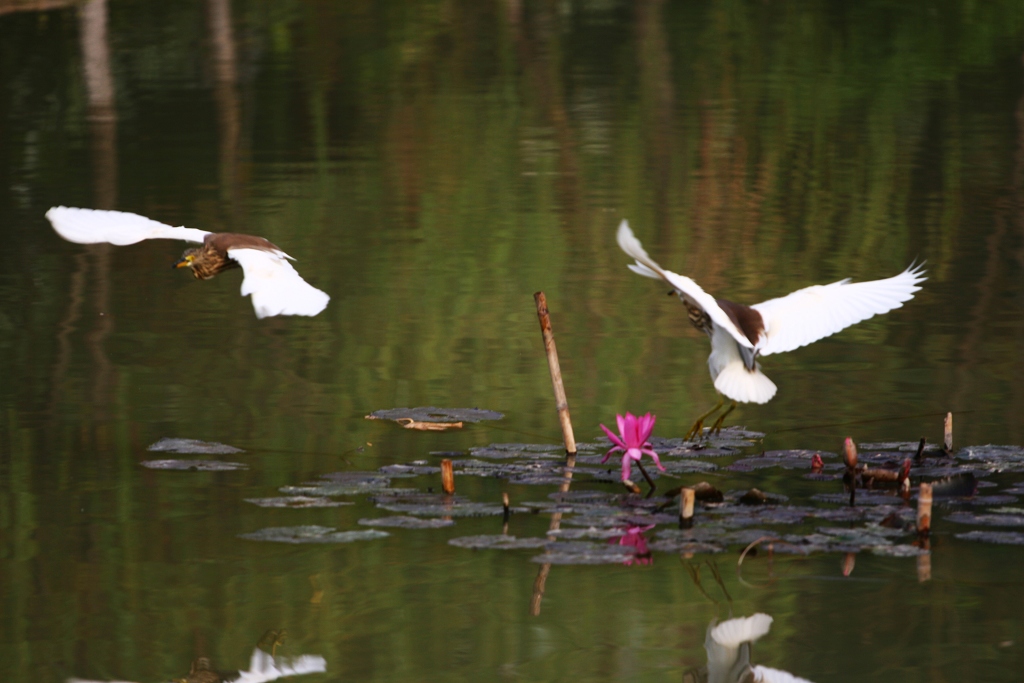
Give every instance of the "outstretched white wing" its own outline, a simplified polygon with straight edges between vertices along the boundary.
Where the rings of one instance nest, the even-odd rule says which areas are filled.
[[[899,307],[920,290],[919,283],[925,280],[923,265],[912,265],[898,275],[886,279],[857,283],[845,280],[826,285],[817,285],[798,290],[786,296],[767,301],[751,306],[762,315],[765,331],[756,348],[761,356],[790,351],[836,333],[854,324]]]
[[[751,667],[754,683],[811,683],[811,681],[794,675],[788,672],[758,665]]]
[[[279,315],[293,315],[316,316],[326,307],[330,299],[326,293],[308,284],[297,272],[282,254],[248,248],[228,249],[228,256],[242,266],[244,274],[241,290],[242,297],[250,294],[257,318]]]
[[[57,233],[68,241],[81,244],[102,243],[109,243],[120,246],[133,244],[148,239],[176,239],[192,242],[202,242],[208,231],[179,227],[173,227],[133,213],[116,211],[98,210],[58,206],[48,210],[46,215]]]
[[[273,656],[256,647],[251,657],[249,670],[239,672],[239,677],[235,680],[239,683],[263,683],[285,677],[314,673],[326,672],[326,661],[323,657],[316,655],[302,655],[292,658]]]
[[[617,231],[617,240],[620,247],[628,255],[636,260],[636,263],[628,266],[633,272],[646,277],[663,280],[691,302],[704,310],[715,324],[728,331],[738,344],[747,348],[753,348],[752,344],[717,303],[714,297],[706,292],[690,278],[662,269],[654,260],[650,258],[630,228],[627,221],[623,219]]]

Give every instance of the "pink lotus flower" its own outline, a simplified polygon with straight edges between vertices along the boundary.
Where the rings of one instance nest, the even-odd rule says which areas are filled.
[[[602,463],[606,462],[613,452],[623,451],[622,462],[622,481],[629,481],[632,461],[640,461],[643,453],[651,456],[659,470],[666,471],[648,440],[652,432],[656,417],[648,413],[640,418],[628,412],[625,417],[617,414],[617,424],[621,437],[615,434],[604,425],[600,426],[614,445],[604,456]]]

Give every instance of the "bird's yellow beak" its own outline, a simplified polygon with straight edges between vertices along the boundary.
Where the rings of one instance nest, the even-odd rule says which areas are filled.
[[[194,257],[191,255],[187,255],[178,260],[172,267],[175,268],[191,267]]]

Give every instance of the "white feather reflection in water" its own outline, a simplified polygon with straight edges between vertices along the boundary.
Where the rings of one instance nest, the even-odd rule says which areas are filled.
[[[293,658],[273,656],[259,648],[255,648],[251,656],[248,670],[226,674],[222,680],[233,683],[263,683],[281,678],[306,674],[326,672],[326,660],[320,655],[301,655]],[[93,681],[84,679],[70,678],[65,683],[135,683],[123,681]]]
[[[701,671],[696,679],[703,683],[812,683],[787,672],[750,663],[751,644],[769,632],[773,618],[760,612],[751,616],[731,619],[717,624],[714,620],[708,626],[705,642],[705,648],[708,660],[705,677]],[[684,680],[692,680],[688,676],[684,676]]]

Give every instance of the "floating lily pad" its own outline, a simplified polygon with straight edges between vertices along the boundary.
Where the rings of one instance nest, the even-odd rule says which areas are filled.
[[[838,457],[833,453],[810,450],[797,450],[781,450],[767,451],[757,455],[738,460],[729,465],[727,469],[734,471],[752,471],[765,468],[778,467],[786,469],[810,469],[812,456],[819,455],[824,459]]]
[[[552,542],[546,546],[548,550],[544,554],[531,558],[533,562],[545,564],[571,565],[618,564],[635,557],[634,547],[595,543],[583,541]]]
[[[150,469],[188,471],[231,471],[248,469],[248,465],[243,463],[209,460],[175,459],[156,460],[144,461],[139,464]]]
[[[991,543],[1013,545],[1024,545],[1024,533],[1020,532],[1009,532],[976,530],[968,532],[955,534],[958,539]]]
[[[358,520],[359,524],[376,527],[387,527],[412,529],[433,528],[440,528],[454,525],[454,521],[447,519],[422,519],[409,516],[396,515],[378,518],[366,518]]]
[[[605,491],[587,490],[573,490],[565,492],[556,492],[550,493],[548,497],[552,500],[559,502],[590,503],[605,503],[609,504],[619,499],[619,496]]]
[[[390,478],[377,472],[338,472],[321,476],[322,481],[309,482],[302,485],[292,485],[281,487],[279,491],[288,495],[303,495],[317,497],[355,495],[374,493],[387,489],[390,485]]]
[[[504,507],[500,504],[475,502],[468,500],[461,496],[449,496],[442,494],[415,492],[400,492],[392,494],[372,496],[371,500],[381,509],[404,514],[432,517],[470,517],[504,515]],[[523,513],[529,511],[522,507],[511,507],[510,512]]]
[[[278,497],[245,499],[245,501],[262,507],[277,508],[311,508],[334,507],[355,504],[350,502],[335,501],[329,498],[319,497],[297,496],[290,496],[286,497]]]
[[[576,540],[591,539],[604,540],[621,536],[623,532],[622,528],[604,528],[589,527],[585,528],[561,528],[554,530],[548,532],[548,535],[556,537],[561,540]]]
[[[414,465],[392,464],[379,468],[379,472],[389,477],[410,477],[434,474],[440,473],[440,467],[424,465]]]
[[[996,494],[994,495],[976,495],[971,497],[959,498],[955,497],[951,498],[944,498],[940,499],[936,497],[938,502],[951,507],[982,507],[998,505],[1006,505],[1018,502],[1018,497],[1006,494]]]
[[[314,543],[319,544],[327,544],[344,543],[363,540],[370,540],[388,537],[388,533],[374,529],[354,531],[338,532],[333,528],[311,525],[307,526],[281,527],[264,528],[258,531],[239,535],[240,538],[250,540],[300,544]]]
[[[566,469],[560,461],[524,460],[513,462],[502,462],[498,463],[472,459],[453,461],[453,466],[456,472],[463,475],[502,478],[516,484],[529,484],[558,485],[564,483]],[[574,474],[580,472],[578,468],[573,470]]]
[[[858,489],[856,493],[855,504],[859,506],[872,506],[879,505],[886,506],[903,504],[902,499],[895,495],[894,491],[882,491]],[[850,494],[847,492],[837,493],[821,493],[812,495],[811,500],[829,503],[849,504]]]
[[[979,514],[966,511],[959,511],[946,516],[945,519],[958,523],[967,524],[974,524],[988,526],[1017,527],[1024,527],[1024,515],[1014,514]]]
[[[367,419],[389,420],[396,421],[406,419],[410,419],[416,422],[450,423],[461,422],[470,422],[474,423],[486,420],[501,420],[504,416],[501,412],[475,408],[453,408],[417,407],[415,408],[401,408],[378,410],[368,415]]]
[[[725,547],[711,543],[697,541],[678,539],[663,539],[650,542],[648,546],[650,550],[661,552],[673,552],[693,554],[711,554],[724,552]]]
[[[956,454],[956,459],[969,461],[974,468],[978,467],[997,472],[1005,471],[1016,472],[1024,471],[1024,448],[1016,446],[985,445],[968,447],[961,450]]]
[[[903,442],[888,442],[862,443],[858,445],[859,450],[864,451],[895,451],[905,455],[907,453],[916,454],[919,447],[919,441],[907,441]],[[934,444],[926,442],[924,450],[926,454],[942,452],[942,446],[938,444]]]
[[[402,513],[413,515],[430,516],[473,517],[504,515],[503,505],[469,502],[455,504],[447,505],[440,504],[432,505],[426,504],[396,503],[378,504],[379,508],[393,512]],[[521,508],[515,508],[514,512],[527,512]]]
[[[870,549],[873,554],[888,557],[915,557],[929,554],[929,551],[920,547],[908,544],[897,544],[899,545],[883,546],[885,545],[875,546]]]
[[[157,452],[171,452],[185,454],[231,454],[244,452],[243,450],[232,446],[215,442],[207,442],[193,439],[171,438],[163,438],[149,446],[146,450]]]
[[[478,535],[449,539],[448,544],[458,547],[473,549],[495,549],[499,550],[534,549],[545,547],[551,543],[547,538],[525,538],[519,539],[514,536],[506,535]]]
[[[708,473],[719,469],[718,465],[707,461],[694,458],[690,459],[673,460],[665,459],[661,462],[665,468],[665,473],[674,475],[700,473]]]
[[[554,444],[536,444],[506,443],[504,444],[494,444],[484,447],[475,447],[470,449],[470,455],[474,457],[482,457],[496,459],[502,459],[522,457],[565,458],[564,445]]]

